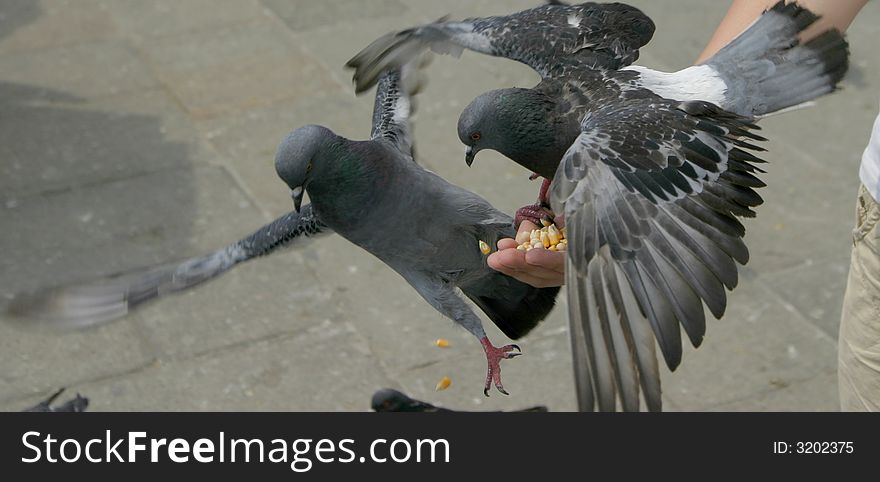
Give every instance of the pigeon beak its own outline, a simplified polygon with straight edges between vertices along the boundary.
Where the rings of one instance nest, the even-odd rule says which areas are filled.
[[[293,200],[295,212],[299,213],[300,211],[304,190],[303,186],[298,186],[291,190],[291,196]]]
[[[468,167],[470,167],[473,163],[476,152],[473,146],[469,146],[466,148],[465,155],[465,161]]]

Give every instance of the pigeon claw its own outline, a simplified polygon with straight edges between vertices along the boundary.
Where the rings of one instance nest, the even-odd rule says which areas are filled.
[[[509,395],[502,383],[500,361],[506,359],[510,359],[522,355],[522,350],[518,345],[512,344],[500,347],[494,347],[489,341],[487,337],[483,337],[481,342],[486,353],[488,367],[486,381],[484,387],[484,395],[488,397],[490,388],[494,384],[495,388],[501,393],[505,395]]]
[[[546,220],[552,223],[555,216],[553,212],[545,205],[540,203],[535,203],[535,204],[522,207],[515,212],[515,226],[517,230],[523,221],[529,221],[538,226],[542,226],[541,219]]]

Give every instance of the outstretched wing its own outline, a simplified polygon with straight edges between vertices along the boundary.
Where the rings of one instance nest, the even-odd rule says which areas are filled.
[[[589,2],[577,5],[545,5],[510,15],[468,19],[456,22],[440,21],[401,31],[389,33],[373,42],[348,62],[347,66],[355,69],[353,77],[358,93],[367,90],[384,70],[400,66],[427,49],[440,53],[449,53],[457,56],[465,49],[518,61],[532,67],[544,78],[563,75],[568,66],[615,69],[631,64],[638,58],[638,49],[650,40],[655,28],[653,22],[638,9],[621,3],[600,4]]]
[[[754,189],[764,185],[753,173],[762,171],[753,165],[761,161],[746,150],[763,150],[747,141],[764,139],[750,131],[757,128],[751,121],[704,102],[677,102],[650,95],[622,100],[594,110],[583,118],[581,134],[565,155],[553,181],[551,197],[555,211],[565,213],[569,244],[566,267],[568,302],[580,410],[593,410],[595,400],[601,410],[615,410],[618,395],[625,410],[638,410],[640,388],[651,411],[661,409],[659,370],[655,353],[655,338],[670,369],[677,368],[682,355],[681,326],[694,346],[699,346],[705,332],[704,303],[715,317],[721,317],[726,307],[726,289],[732,289],[737,284],[737,263],[745,264],[749,253],[742,239],[744,228],[736,217],[755,215],[751,208],[763,202]]]
[[[269,253],[282,246],[290,245],[297,240],[330,231],[315,215],[310,205],[304,205],[299,213],[291,212],[262,227],[246,238],[210,254],[175,263],[123,273],[99,279],[28,293],[19,294],[8,307],[8,312],[13,320],[25,322],[42,322],[64,328],[77,328],[108,322],[122,317],[146,302],[171,293],[178,293],[215,278],[240,263]]]
[[[418,70],[428,62],[428,54],[424,54],[397,68],[386,70],[379,79],[374,106],[371,140],[384,139],[390,142],[405,155],[415,157],[410,119],[415,110],[415,96],[424,84]]]

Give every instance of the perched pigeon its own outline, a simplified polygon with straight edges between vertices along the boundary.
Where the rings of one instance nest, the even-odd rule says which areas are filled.
[[[86,410],[89,404],[88,398],[82,397],[79,393],[72,399],[60,405],[54,407],[50,405],[65,391],[65,388],[61,388],[47,399],[30,408],[23,410],[25,412],[82,412]]]
[[[390,388],[385,388],[375,392],[371,400],[371,408],[377,412],[427,412],[431,413],[442,412],[461,412],[455,410],[447,409],[435,406],[429,403],[413,399],[398,391]],[[546,412],[549,410],[544,406],[537,406],[519,410],[515,412]]]
[[[303,237],[334,231],[381,259],[406,279],[421,296],[437,310],[476,336],[486,352],[488,370],[484,394],[493,383],[500,392],[506,393],[500,379],[500,361],[520,355],[518,345],[492,346],[477,315],[456,292],[456,287],[473,302],[511,339],[524,336],[552,311],[559,288],[537,289],[489,268],[479,242],[494,246],[499,239],[515,235],[512,218],[497,210],[481,197],[451,184],[415,163],[411,155],[412,143],[408,124],[412,94],[418,86],[416,66],[408,65],[402,70],[389,71],[380,79],[376,97],[371,140],[353,141],[338,136],[325,127],[310,125],[291,132],[280,145],[276,159],[277,174],[291,187],[295,211],[261,228],[251,236],[207,256],[88,283],[84,283],[18,296],[8,310],[18,318],[47,320],[66,326],[82,326],[119,318],[142,303],[162,295],[187,289],[225,272],[238,263],[260,256]],[[312,204],[301,205],[304,193],[308,193]]]
[[[761,160],[748,151],[760,151],[754,118],[797,105],[834,90],[847,68],[847,45],[840,33],[832,29],[801,46],[797,35],[818,18],[800,6],[778,2],[730,44],[705,63],[670,74],[629,66],[654,31],[653,23],[637,9],[619,4],[547,5],[507,16],[434,23],[382,36],[350,61],[358,91],[367,87],[379,70],[402,62],[426,49],[457,54],[463,49],[514,59],[533,67],[543,79],[534,89],[500,89],[479,96],[462,112],[458,128],[469,166],[478,150],[493,149],[546,178],[538,204],[518,213],[518,218],[541,217],[548,186],[554,212],[564,214],[568,240],[566,282],[579,409],[615,410],[618,400],[624,410],[639,410],[641,390],[649,410],[661,410],[659,369],[655,353],[655,339],[670,370],[678,367],[682,355],[681,326],[695,347],[705,334],[704,302],[715,317],[721,317],[726,307],[726,291],[737,284],[737,266],[748,261],[748,251],[742,240],[745,228],[736,218],[754,216],[752,208],[763,202],[754,189],[765,185],[755,175]]]

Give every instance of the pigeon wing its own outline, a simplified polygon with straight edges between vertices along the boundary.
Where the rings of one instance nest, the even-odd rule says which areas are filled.
[[[586,66],[592,68],[618,69],[630,64],[638,58],[638,50],[652,38],[655,27],[652,21],[638,9],[621,3],[601,4],[589,2],[576,5],[545,5],[509,15],[467,19],[462,21],[440,21],[384,35],[365,48],[348,62],[347,66],[354,69],[353,78],[358,94],[370,88],[384,70],[402,65],[427,49],[457,56],[465,49],[522,62],[535,70],[544,78],[563,76],[571,66]]]
[[[737,285],[737,263],[745,264],[749,253],[742,239],[745,230],[736,217],[755,215],[751,208],[763,201],[753,189],[764,185],[753,173],[762,171],[753,165],[761,161],[747,150],[762,150],[748,141],[764,139],[751,132],[757,128],[751,121],[704,102],[677,102],[654,96],[620,100],[592,110],[583,117],[581,134],[565,155],[553,181],[551,198],[555,212],[564,212],[569,243],[566,269],[569,315],[579,406],[580,410],[615,410],[618,396],[624,410],[638,410],[640,389],[650,410],[661,410],[659,369],[655,352],[655,339],[669,368],[674,370],[682,359],[681,326],[694,346],[699,346],[705,332],[704,303],[715,317],[721,317],[726,307],[726,290]]]
[[[215,278],[240,263],[269,253],[280,247],[291,245],[298,240],[330,231],[316,216],[310,205],[304,205],[299,213],[291,212],[262,227],[247,237],[212,253],[180,262],[136,270],[82,282],[17,295],[6,309],[12,320],[25,323],[37,322],[64,328],[78,328],[105,323],[125,316],[132,310],[147,302],[168,294],[182,292]]]
[[[371,135],[372,140],[384,139],[390,142],[405,155],[415,158],[411,122],[411,118],[415,111],[415,95],[421,90],[424,80],[420,73],[420,69],[428,63],[430,53],[424,53],[399,68],[392,68],[383,72],[378,81],[373,114],[373,125]]]

